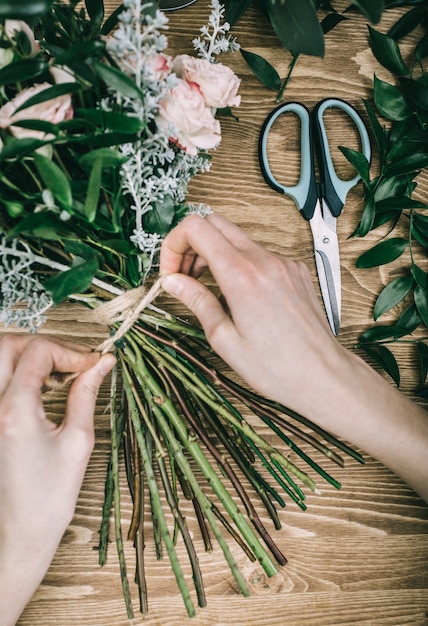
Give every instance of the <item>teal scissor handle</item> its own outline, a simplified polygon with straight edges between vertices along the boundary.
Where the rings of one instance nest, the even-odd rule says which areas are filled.
[[[322,191],[322,195],[325,199],[333,216],[338,217],[342,211],[348,191],[357,184],[360,179],[359,175],[347,180],[343,180],[337,176],[332,160],[327,136],[324,123],[323,116],[326,110],[333,107],[344,111],[352,120],[356,126],[359,134],[362,152],[369,162],[371,157],[371,148],[369,136],[365,125],[357,111],[350,105],[342,100],[333,98],[328,98],[318,103],[314,109],[312,115],[312,119],[313,125],[312,130],[317,152],[319,168],[323,185]]]
[[[291,197],[304,217],[308,220],[312,218],[317,200],[321,197],[325,199],[333,216],[338,217],[342,211],[348,191],[361,179],[358,174],[350,180],[343,180],[337,176],[330,153],[329,145],[323,117],[326,109],[333,107],[343,110],[352,120],[356,125],[360,139],[362,152],[370,162],[371,152],[370,139],[365,125],[357,111],[350,105],[342,100],[334,98],[328,98],[318,103],[311,114],[303,104],[295,102],[284,103],[272,111],[265,120],[260,133],[259,142],[259,159],[262,172],[267,183],[275,190]],[[279,116],[289,112],[294,113],[300,119],[301,151],[301,166],[299,180],[295,186],[287,186],[278,181],[273,174],[269,165],[267,153],[267,139],[272,126]],[[322,184],[318,185],[316,181],[314,155],[314,144],[316,149]]]
[[[314,166],[313,144],[311,138],[311,117],[307,108],[302,104],[295,102],[289,102],[281,105],[272,111],[266,119],[262,127],[259,138],[259,159],[262,172],[267,183],[275,190],[291,197],[304,217],[308,220],[312,218],[318,197]],[[301,126],[300,130],[301,140],[300,144],[301,150],[301,167],[299,180],[296,185],[287,186],[279,182],[272,173],[267,154],[267,139],[272,126],[279,116],[288,112],[294,113],[299,117]]]

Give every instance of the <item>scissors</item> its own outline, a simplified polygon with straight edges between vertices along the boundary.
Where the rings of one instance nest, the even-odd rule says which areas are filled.
[[[337,176],[331,156],[323,116],[326,110],[333,107],[344,111],[356,125],[360,139],[362,152],[370,162],[371,154],[370,140],[364,122],[353,107],[340,99],[329,98],[319,102],[311,112],[303,105],[296,102],[284,103],[272,111],[266,119],[262,127],[259,140],[259,157],[261,169],[266,182],[276,191],[291,197],[304,218],[309,221],[313,237],[316,266],[322,296],[327,316],[332,332],[337,336],[340,328],[341,304],[341,285],[340,262],[338,239],[336,232],[336,220],[342,212],[348,191],[357,184],[360,179],[358,173],[353,179],[343,180]],[[279,116],[291,112],[298,116],[300,123],[300,141],[301,157],[300,176],[296,185],[288,186],[281,184],[271,172],[267,154],[267,139],[272,126]],[[320,182],[316,181],[315,166],[315,152],[318,158]]]

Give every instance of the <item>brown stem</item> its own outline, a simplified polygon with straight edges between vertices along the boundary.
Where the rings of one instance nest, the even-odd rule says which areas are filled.
[[[193,413],[184,399],[180,389],[178,387],[168,371],[162,366],[159,367],[167,379],[170,386],[176,397],[181,409],[192,428],[198,435],[214,458],[219,466],[229,479],[240,498],[246,509],[249,517],[256,529],[267,545],[278,562],[283,565],[287,562],[286,558],[280,551],[262,523],[253,505],[242,484],[230,464],[224,456],[220,454],[207,432],[201,428],[195,419]]]

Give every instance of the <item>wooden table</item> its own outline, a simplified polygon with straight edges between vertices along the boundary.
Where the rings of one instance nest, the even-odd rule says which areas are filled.
[[[183,626],[187,624],[213,626],[310,626],[331,626],[336,624],[417,625],[428,624],[428,508],[409,488],[378,462],[368,457],[364,467],[351,460],[333,474],[343,483],[340,491],[324,486],[321,495],[309,495],[306,513],[290,503],[280,514],[283,527],[274,537],[290,561],[275,578],[267,579],[259,567],[236,555],[253,593],[248,599],[239,596],[219,549],[201,557],[209,605],[189,621],[166,559],[157,563],[152,544],[146,550],[150,610],[144,622],[148,626]],[[222,144],[214,154],[212,170],[191,183],[191,200],[204,202],[241,225],[248,234],[274,251],[307,261],[316,282],[309,225],[300,218],[292,203],[269,189],[260,174],[257,155],[258,132],[265,117],[275,105],[275,94],[262,86],[251,73],[238,52],[224,60],[242,77],[239,121],[224,119]],[[72,522],[63,539],[48,574],[19,621],[19,626],[115,626],[128,624],[123,603],[115,547],[112,543],[108,563],[102,570],[98,565],[96,552],[104,479],[109,448],[108,385],[100,393],[96,417],[97,441]],[[391,80],[370,54],[364,18],[354,17],[327,35],[325,59],[300,58],[284,98],[302,101],[310,107],[323,97],[338,96],[363,110],[361,98],[371,96],[373,74]],[[343,284],[343,321],[339,340],[352,350],[360,333],[372,323],[372,305],[381,286],[399,266],[394,264],[371,270],[356,270],[354,263],[358,255],[380,237],[377,232],[360,241],[349,237],[358,221],[362,205],[362,193],[360,185],[351,194],[339,223]],[[243,48],[263,55],[275,65],[281,76],[285,76],[291,56],[281,48],[262,13],[252,8],[233,30]],[[90,320],[87,310],[68,304],[53,311],[43,332],[64,337],[95,346],[107,331]],[[192,53],[191,42],[208,17],[208,0],[199,0],[192,6],[170,15],[170,44],[173,51]],[[402,349],[396,354],[403,366],[403,392],[413,395],[418,381],[413,352]],[[60,393],[49,398],[47,409],[53,417],[62,415],[65,396]],[[396,10],[387,14],[379,28],[384,32],[400,15]],[[428,179],[425,175],[419,182],[419,196],[428,197]],[[125,529],[131,512],[123,483],[125,503],[123,513]],[[350,142],[339,124],[336,133],[337,144]],[[293,174],[299,165],[292,156],[283,162]],[[112,10],[117,3],[113,0],[105,4]],[[130,563],[132,571],[132,549],[128,545]],[[138,613],[134,623],[143,623]]]

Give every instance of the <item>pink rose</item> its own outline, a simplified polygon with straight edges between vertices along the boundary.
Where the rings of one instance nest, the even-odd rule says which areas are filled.
[[[127,49],[123,49],[116,37],[113,34],[105,39],[107,49],[116,59],[122,70],[126,73],[132,75],[136,73],[138,63],[140,63],[141,72],[152,79],[162,81],[171,73],[172,63],[172,57],[164,53],[160,53],[149,55],[138,55],[134,52]]]
[[[0,128],[9,129],[10,133],[17,138],[32,137],[38,139],[45,140],[51,138],[41,131],[32,130],[13,125],[22,120],[40,120],[49,122],[56,124],[73,117],[73,109],[70,95],[66,94],[26,108],[16,112],[28,99],[52,86],[48,83],[42,83],[23,90],[14,98],[0,108]]]
[[[157,121],[158,126],[167,131],[171,128],[175,129],[175,134],[170,139],[191,155],[196,155],[199,149],[212,149],[220,142],[220,123],[214,117],[210,109],[205,103],[204,99],[198,87],[194,84],[179,80],[177,85],[171,89],[168,96],[161,101]]]
[[[146,69],[146,73],[148,73],[153,79],[161,81],[165,79],[171,72],[172,64],[172,57],[162,53],[152,56],[142,56],[142,62]]]
[[[211,63],[205,59],[201,59],[186,55],[178,55],[173,62],[173,70],[180,78],[196,84],[201,91],[208,106],[216,108],[222,108],[240,105],[240,97],[237,93],[240,85],[240,81],[230,68],[220,63]]]

